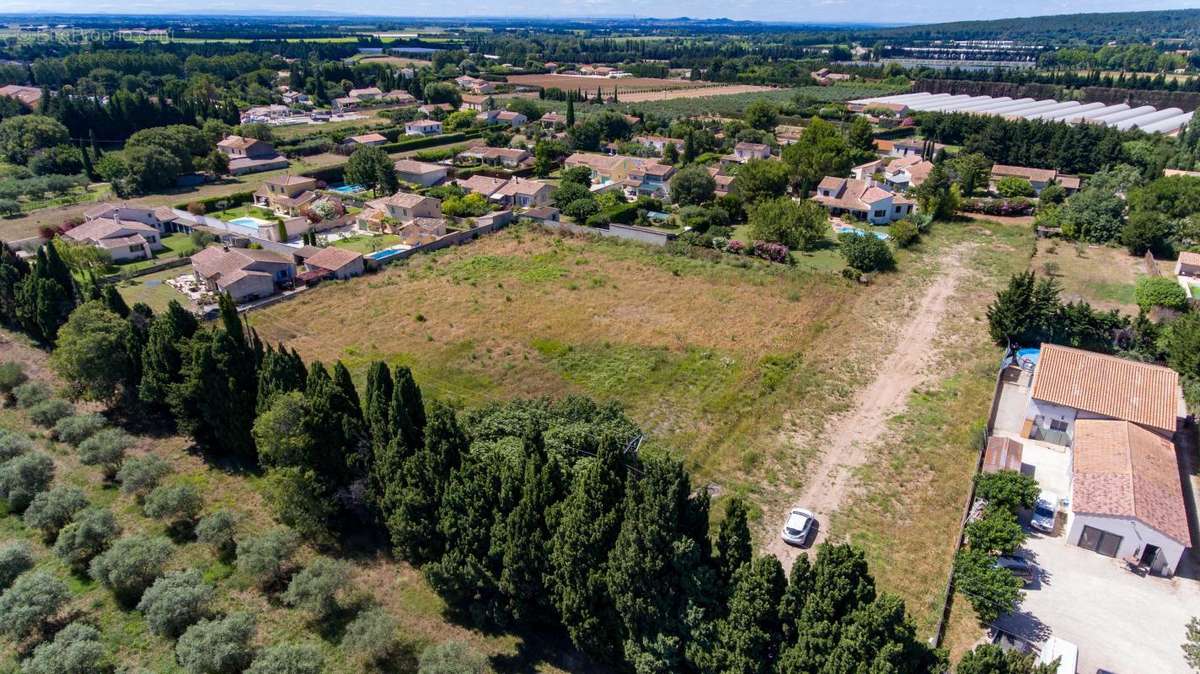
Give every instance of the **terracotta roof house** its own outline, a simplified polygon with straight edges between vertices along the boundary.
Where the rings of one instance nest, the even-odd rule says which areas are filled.
[[[301,208],[314,202],[318,197],[316,192],[318,181],[314,178],[303,176],[284,175],[271,177],[264,181],[262,185],[253,195],[253,203],[258,206],[270,209],[278,213],[294,217],[300,215]]]
[[[1108,556],[1134,560],[1148,567],[1152,573],[1168,576],[1173,574],[1184,551],[1191,541],[1176,451],[1171,441],[1136,424],[1123,420],[1079,419],[1075,425],[1075,440],[1072,457],[1071,518],[1067,541]]]
[[[1052,169],[1041,169],[1009,165],[993,164],[990,176],[990,189],[994,192],[999,181],[1005,178],[1019,178],[1028,181],[1036,193],[1040,194],[1043,189],[1052,183],[1057,182],[1070,193],[1077,191],[1080,187],[1081,183],[1080,177],[1062,174]]]
[[[1175,267],[1175,275],[1178,277],[1184,277],[1193,278],[1200,277],[1200,253],[1184,251],[1179,253]]]
[[[130,220],[113,217],[89,220],[65,232],[64,237],[73,242],[96,247],[107,252],[113,261],[117,263],[152,258],[154,251],[162,249],[159,230],[155,227],[136,220]]]
[[[411,136],[424,136],[437,135],[442,133],[443,127],[442,122],[434,120],[413,120],[405,123],[405,134]]]
[[[757,143],[740,142],[735,145],[733,154],[728,157],[739,163],[744,163],[753,159],[769,159],[771,156],[771,149],[769,145]]]
[[[821,181],[812,200],[828,209],[833,216],[848,213],[859,219],[875,225],[883,225],[905,218],[915,210],[915,202],[895,193],[891,189],[872,180],[862,180],[827,177]]]
[[[388,142],[386,137],[378,133],[368,133],[349,137],[345,140],[346,144],[361,146],[374,146],[386,144]]]
[[[556,112],[549,112],[544,114],[539,118],[538,123],[543,126],[554,127],[566,126],[566,116]]]
[[[418,101],[413,95],[406,91],[402,90],[393,90],[384,94],[381,98],[387,102],[396,105],[415,105]]]
[[[394,168],[400,181],[427,187],[435,185],[445,180],[448,174],[449,167],[443,165],[409,159],[399,159],[394,164]]]
[[[893,141],[875,141],[877,148],[879,148],[881,144],[890,142],[890,147],[886,152],[892,156],[901,157],[912,155],[923,155],[927,148],[926,141],[912,138]],[[932,143],[932,152],[936,152],[947,147],[939,143]]]
[[[418,111],[419,113],[428,117],[439,111],[444,112],[450,112],[454,111],[453,105],[448,103],[441,103],[437,104],[425,104],[418,107]]]
[[[229,174],[234,175],[240,175],[286,168],[289,164],[288,160],[277,152],[271,143],[256,139],[233,135],[229,135],[217,144],[217,149],[229,158]]]
[[[223,247],[209,247],[191,257],[194,276],[212,292],[229,294],[236,303],[273,295],[280,286],[291,283],[295,277],[295,267],[290,258],[265,250]]]
[[[441,201],[436,198],[398,191],[395,195],[367,202],[366,207],[358,214],[357,223],[359,228],[374,231],[384,231],[395,229],[395,225],[388,227],[384,219],[394,221],[402,225],[417,218],[441,218]]]
[[[884,171],[884,178],[886,183],[895,189],[906,190],[920,186],[926,179],[934,167],[933,163],[925,160],[918,156],[913,155],[895,159],[887,165]]]
[[[992,436],[988,440],[981,469],[985,474],[1005,470],[1020,471],[1022,466],[1023,446],[1020,441],[1012,438],[999,436]]]
[[[1165,168],[1163,172],[1164,177],[1179,176],[1183,176],[1196,178],[1200,178],[1200,171],[1195,171]]]
[[[462,98],[461,110],[472,110],[478,112],[484,111],[488,106],[488,102],[491,97],[483,95],[479,95],[463,94]]]
[[[1165,438],[1171,438],[1176,430],[1179,417],[1186,415],[1177,373],[1170,368],[1053,344],[1043,344],[1033,377],[1022,436],[1060,445],[1070,445],[1077,419],[1104,419],[1128,421]]]
[[[456,160],[468,162],[477,162],[485,164],[501,166],[512,169],[517,168],[524,162],[529,160],[533,157],[528,151],[517,148],[500,148],[483,146],[467,149],[456,155]]]
[[[490,199],[498,202],[506,207],[521,208],[539,207],[548,205],[555,190],[553,185],[537,180],[517,178],[513,177],[489,196]]]
[[[661,155],[664,152],[667,145],[674,145],[678,151],[683,152],[685,145],[685,141],[665,136],[655,135],[641,135],[633,137],[633,141],[647,148],[652,149]]]
[[[522,213],[521,217],[541,223],[556,223],[560,221],[560,211],[556,208],[548,206],[543,206],[529,209]]]
[[[505,124],[513,128],[518,128],[528,123],[528,118],[523,114],[516,112],[504,110],[488,110],[477,113],[476,118],[476,122],[491,124]]]
[[[352,97],[347,96],[334,98],[331,103],[331,108],[334,113],[344,113],[353,111],[357,109],[359,104],[359,100]]]
[[[0,96],[16,99],[24,105],[32,109],[37,108],[42,98],[43,94],[41,88],[12,84],[0,86]]]
[[[780,125],[775,128],[775,136],[778,143],[782,145],[789,145],[798,141],[803,133],[803,127],[790,125]]]
[[[457,180],[456,184],[463,189],[470,193],[477,193],[489,198],[500,189],[508,182],[506,179],[476,174],[464,179]]]
[[[308,271],[324,271],[328,276],[339,280],[343,280],[362,275],[364,271],[364,260],[361,254],[346,249],[333,246],[329,246],[306,258],[305,265]]]
[[[446,223],[444,219],[439,217],[420,217],[412,220],[400,226],[396,232],[402,239],[403,243],[410,246],[426,245],[435,241],[446,234]]]
[[[351,89],[346,96],[360,101],[373,100],[382,97],[384,93],[377,87],[365,87],[367,88]]]
[[[877,173],[881,173],[886,163],[881,159],[877,159],[851,168],[851,177],[858,180],[866,180],[870,179]]]

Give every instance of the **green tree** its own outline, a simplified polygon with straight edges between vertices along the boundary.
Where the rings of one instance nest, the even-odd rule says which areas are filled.
[[[852,151],[856,151],[863,160],[873,155],[875,151],[875,140],[873,128],[869,120],[863,116],[856,116],[851,123],[847,133],[847,142]]]
[[[1182,647],[1184,651],[1186,661],[1193,670],[1200,670],[1200,619],[1194,617],[1188,621],[1186,629],[1186,639]]]
[[[70,597],[70,592],[64,583],[48,571],[40,570],[21,575],[0,597],[0,633],[11,638],[15,641],[21,641],[39,634],[50,622]]]
[[[166,311],[154,318],[149,329],[146,346],[142,354],[142,376],[139,383],[138,395],[143,404],[149,405],[165,415],[167,411],[166,401],[171,388],[182,381],[183,354],[187,343],[198,331],[200,325],[194,314],[186,310],[176,300],[171,300]]]
[[[981,644],[963,655],[956,669],[956,674],[1053,674],[1058,669],[1050,665],[1039,665],[1033,653],[1024,653],[1016,649],[1005,649],[993,644]]]
[[[748,513],[745,501],[736,495],[727,502],[724,515],[718,530],[716,541],[716,561],[718,565],[718,576],[727,587],[733,587],[735,573],[745,564],[751,561],[752,553],[752,541],[748,523]]]
[[[240,539],[237,544],[237,568],[240,573],[253,580],[261,588],[266,589],[276,587],[287,575],[292,565],[292,559],[301,542],[295,531],[284,528],[277,528],[256,536]]]
[[[1036,196],[1036,192],[1029,180],[1015,176],[1006,176],[996,182],[996,191],[1001,197],[1008,198],[1022,197],[1027,198]]]
[[[745,110],[743,114],[743,119],[750,127],[764,131],[773,131],[778,122],[778,113],[775,107],[769,102],[762,100],[758,100],[751,103]]]
[[[22,514],[37,494],[48,489],[53,480],[55,469],[53,460],[48,456],[39,452],[31,452],[12,459],[0,465],[0,497],[7,500],[9,513]]]
[[[1031,476],[1012,470],[1003,470],[989,473],[980,473],[975,476],[976,497],[987,502],[990,508],[1006,510],[1015,515],[1019,510],[1033,507],[1040,491],[1037,481]]]
[[[129,536],[119,540],[91,561],[89,569],[91,577],[112,591],[119,602],[126,606],[135,606],[146,589],[162,574],[173,547],[169,540],[163,537]]]
[[[101,467],[104,479],[111,482],[118,474],[127,449],[133,444],[133,438],[120,429],[109,428],[101,430],[80,443],[78,450],[81,464]]]
[[[946,167],[950,173],[953,180],[958,184],[961,194],[965,197],[971,197],[981,188],[988,184],[991,167],[991,162],[981,154],[973,153],[961,153],[946,162]]]
[[[45,540],[50,543],[55,539],[62,528],[69,524],[76,514],[88,506],[88,501],[83,492],[73,487],[56,487],[36,495],[25,512],[23,519],[26,526],[41,531]]]
[[[0,594],[7,590],[20,575],[34,567],[34,560],[32,548],[26,541],[9,541],[0,548]]]
[[[1188,302],[1187,294],[1175,279],[1163,277],[1140,276],[1137,281],[1135,288],[1135,300],[1142,312],[1149,312],[1156,307],[1163,307],[1179,311],[1187,310]]]
[[[988,307],[989,335],[998,346],[1013,343],[1024,345],[1034,345],[1041,342],[1052,329],[1052,320],[1059,307],[1059,287],[1053,279],[1037,279],[1031,270],[1013,275],[1005,289],[997,293],[996,300]]]
[[[286,605],[306,611],[315,625],[327,622],[340,610],[339,597],[349,585],[349,569],[345,562],[324,557],[318,557],[293,577],[282,599]]]
[[[254,652],[252,642],[256,629],[255,619],[250,613],[236,613],[220,619],[203,619],[188,628],[178,640],[175,647],[176,659],[187,674],[240,674],[250,665]]]
[[[717,660],[722,663],[722,671],[740,674],[766,674],[772,671],[781,636],[779,608],[787,583],[779,562],[774,556],[764,556],[741,566],[734,576],[733,591],[729,601],[728,616],[718,627]]]
[[[41,150],[68,143],[69,139],[69,130],[54,118],[36,114],[9,117],[0,122],[0,152],[8,161],[18,164],[24,164]]]
[[[20,672],[24,674],[105,674],[112,669],[105,646],[101,641],[99,631],[90,625],[80,622],[73,622],[65,627],[55,635],[53,641],[40,644],[35,648],[31,657],[23,663]]]
[[[967,524],[966,533],[970,549],[990,554],[1011,554],[1025,542],[1026,534],[1012,513],[1000,508],[989,508],[983,516]]]
[[[59,420],[54,426],[53,435],[56,439],[70,445],[76,446],[105,427],[107,421],[102,415],[95,413],[77,414]]]
[[[673,202],[681,206],[692,205],[698,205],[709,202],[714,198],[716,186],[715,181],[706,168],[699,166],[688,166],[678,171],[670,180],[670,193]]]
[[[424,431],[424,443],[402,460],[398,474],[384,485],[388,528],[393,545],[400,556],[416,564],[421,564],[441,556],[445,545],[438,528],[438,512],[446,486],[447,476],[458,467],[467,446],[467,439],[460,428],[454,410],[443,404],[433,403],[429,412],[429,419]],[[393,462],[405,435],[402,430],[387,448]],[[405,379],[405,386],[412,381],[409,374]],[[385,479],[382,474],[376,472],[376,479]],[[404,417],[409,417],[405,407]]]
[[[399,627],[395,618],[385,608],[377,607],[360,612],[347,626],[341,644],[345,651],[352,654],[355,659],[369,671],[383,670],[389,662],[399,661],[405,655],[398,631]]]
[[[94,558],[106,550],[120,533],[120,528],[110,510],[103,508],[89,508],[76,516],[74,520],[60,531],[55,542],[54,551],[77,574],[82,574]]]
[[[954,217],[960,205],[960,198],[959,189],[952,181],[949,173],[943,164],[935,164],[922,184],[916,188],[914,193],[921,212],[930,216],[937,220],[946,220]]]
[[[733,191],[748,207],[760,202],[786,196],[789,179],[789,168],[787,164],[778,161],[753,159],[745,163],[738,169],[733,185]]]
[[[144,616],[151,631],[156,634],[170,638],[178,637],[190,626],[209,616],[215,590],[213,586],[205,581],[200,571],[195,568],[169,573],[157,579],[143,594],[137,606]]]
[[[819,118],[813,118],[797,142],[785,147],[782,154],[783,161],[789,166],[800,193],[804,194],[814,189],[825,176],[843,176],[847,175],[855,159],[854,153],[838,129],[830,123]]]
[[[782,197],[750,205],[748,222],[751,235],[757,240],[783,244],[793,249],[809,250],[825,238],[828,227],[828,215],[824,208],[813,202],[805,200],[798,202],[786,197]]]
[[[147,454],[126,459],[122,464],[116,475],[116,479],[121,485],[122,493],[135,496],[139,502],[157,486],[159,482],[171,472],[171,467],[165,460],[155,454]]]
[[[236,537],[239,517],[233,512],[228,510],[218,510],[202,518],[197,524],[195,532],[198,542],[210,546],[221,560],[227,560],[233,559],[236,549]]]
[[[318,648],[309,644],[278,644],[267,647],[260,652],[250,667],[245,670],[245,674],[322,674],[324,670],[324,658]]]
[[[839,249],[849,268],[862,272],[872,272],[887,271],[895,268],[895,261],[891,250],[886,243],[869,233],[859,234],[849,232],[838,235]]]
[[[170,533],[178,539],[189,537],[194,531],[196,520],[203,506],[203,500],[196,488],[189,484],[159,486],[146,497],[142,510],[146,516],[166,521]]]
[[[1001,615],[1015,610],[1022,598],[1023,594],[1020,589],[1022,581],[1007,570],[996,566],[992,555],[972,549],[959,551],[954,560],[954,577],[955,589],[969,600],[981,625],[991,624]]]
[[[477,652],[464,642],[458,641],[446,641],[426,648],[422,653],[419,661],[418,674],[493,674],[493,670],[485,656]]]
[[[1137,210],[1131,213],[1120,234],[1120,242],[1133,255],[1143,255],[1148,251],[1161,256],[1170,255],[1172,251],[1171,239],[1173,228],[1171,224],[1163,214],[1157,212]]]
[[[345,181],[371,189],[375,196],[390,195],[398,189],[399,183],[393,165],[393,161],[382,147],[376,146],[364,146],[355,150],[350,156],[345,166]]]

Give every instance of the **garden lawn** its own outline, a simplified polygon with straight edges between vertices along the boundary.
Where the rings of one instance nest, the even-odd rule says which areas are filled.
[[[342,239],[332,243],[333,246],[349,250],[363,254],[371,253],[402,242],[401,236],[390,234],[375,236],[369,235],[358,236]]]
[[[165,283],[166,280],[191,273],[191,268],[187,266],[182,266],[118,282],[116,287],[129,306],[139,302],[147,303],[156,313],[165,311],[170,301],[174,299],[186,308],[190,305],[187,297]]]
[[[118,273],[126,273],[143,269],[180,257],[180,253],[189,251],[195,247],[189,235],[180,233],[166,234],[160,239],[166,250],[155,251],[155,258],[116,264],[114,267]]]
[[[1036,242],[1036,253],[1030,267],[1041,276],[1054,278],[1062,288],[1063,299],[1070,301],[1082,299],[1101,309],[1118,309],[1125,313],[1137,314],[1134,293],[1137,279],[1148,272],[1144,258],[1130,255],[1125,248],[1080,244],[1059,239],[1041,239]],[[1173,278],[1173,261],[1159,260],[1155,262],[1161,274]]]

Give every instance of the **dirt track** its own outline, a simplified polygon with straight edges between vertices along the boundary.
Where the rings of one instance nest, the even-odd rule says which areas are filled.
[[[935,342],[950,299],[966,272],[961,260],[967,249],[960,246],[942,258],[943,268],[925,292],[907,323],[901,326],[895,335],[895,349],[885,356],[872,381],[858,393],[848,411],[830,420],[822,434],[824,450],[815,469],[807,476],[806,486],[793,504],[810,510],[817,516],[818,530],[803,549],[791,546],[782,541],[777,533],[786,518],[786,513],[778,513],[766,550],[779,558],[786,570],[790,570],[793,561],[806,550],[811,550],[827,538],[830,518],[854,488],[853,472],[868,460],[868,448],[883,436],[888,419],[904,410],[909,393],[927,380],[926,368],[934,359]]]

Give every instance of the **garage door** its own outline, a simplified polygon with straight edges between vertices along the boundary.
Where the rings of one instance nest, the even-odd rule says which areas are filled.
[[[1079,540],[1079,546],[1110,557],[1116,557],[1123,537],[1085,525]]]

